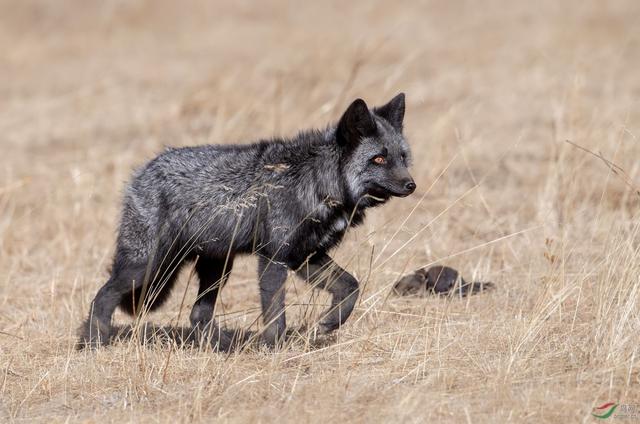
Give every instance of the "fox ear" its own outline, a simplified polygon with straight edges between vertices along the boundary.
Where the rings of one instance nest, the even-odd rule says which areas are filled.
[[[397,130],[402,131],[405,111],[405,93],[399,93],[385,105],[375,108],[374,111],[377,115],[385,119]]]
[[[376,124],[364,100],[360,99],[356,99],[346,110],[339,121],[337,128],[336,135],[338,144],[346,146],[347,145],[358,142],[360,138],[370,136],[375,134],[377,129]]]

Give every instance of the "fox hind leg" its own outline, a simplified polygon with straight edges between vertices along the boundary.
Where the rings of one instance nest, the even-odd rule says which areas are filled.
[[[137,315],[141,311],[157,308],[166,300],[178,274],[183,261],[179,257],[167,255],[166,251],[156,252],[155,258],[151,257],[141,260],[132,260],[121,250],[116,253],[116,260],[113,267],[111,277],[98,292],[92,303],[89,316],[81,328],[78,347],[94,347],[109,344],[114,335],[111,322],[114,311],[119,305],[124,312]]]
[[[198,295],[191,312],[190,316],[190,320],[193,327],[205,328],[209,323],[213,321],[215,305],[220,289],[224,286],[230,274],[233,264],[233,258],[231,257],[227,260],[223,259],[199,257],[197,260],[195,267],[199,280],[199,286]]]
[[[78,348],[89,347],[97,347],[101,345],[109,344],[113,335],[112,330],[111,322],[113,314],[118,305],[122,302],[123,296],[132,291],[132,284],[140,286],[143,284],[147,268],[145,264],[135,264],[133,265],[120,266],[113,270],[110,278],[101,288],[96,295],[91,305],[89,316],[81,328]]]

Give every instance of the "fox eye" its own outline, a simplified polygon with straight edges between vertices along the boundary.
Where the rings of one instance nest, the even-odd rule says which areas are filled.
[[[386,162],[386,158],[382,155],[377,155],[373,157],[372,161],[376,164],[380,165],[384,165]]]

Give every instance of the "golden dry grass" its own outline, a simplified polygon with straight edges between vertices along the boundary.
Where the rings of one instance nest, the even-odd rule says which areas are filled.
[[[591,407],[605,402],[640,403],[638,335],[640,331],[640,197],[631,186],[640,184],[640,34],[638,1],[447,2],[259,2],[79,1],[4,1],[0,4],[0,392],[0,421],[33,422],[199,422],[222,421],[383,422],[592,422]],[[333,343],[318,349],[297,342],[277,353],[253,349],[232,355],[123,343],[93,352],[74,351],[75,331],[96,291],[105,280],[114,244],[121,190],[132,169],[168,145],[178,146],[211,142],[244,142],[328,123],[357,95],[379,104],[403,89],[408,95],[406,132],[414,151],[417,193],[371,212],[362,228],[351,232],[333,256],[366,285],[357,309]],[[452,264],[468,278],[495,281],[498,291],[465,299],[412,299],[389,297],[391,285],[403,272],[434,262]],[[240,259],[218,307],[221,323],[245,328],[259,316],[254,258]],[[160,324],[175,321],[187,278],[183,276],[169,304],[150,319]],[[324,302],[292,279],[287,296],[291,304]],[[616,175],[602,160],[567,143],[566,139],[601,154],[625,170]],[[292,306],[290,323],[301,324],[303,306]],[[191,286],[186,300],[196,297]]]

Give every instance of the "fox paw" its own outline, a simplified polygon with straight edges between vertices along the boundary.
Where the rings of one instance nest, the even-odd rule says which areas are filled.
[[[111,332],[111,326],[102,322],[97,319],[91,319],[85,321],[80,328],[79,333],[80,333],[76,348],[80,350],[87,348],[93,349],[110,344]]]

